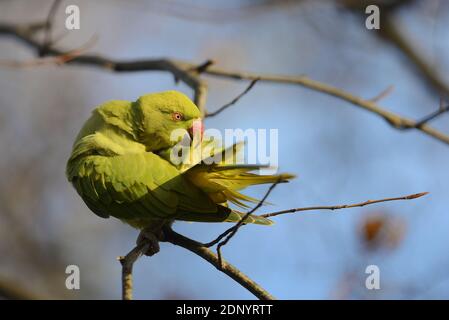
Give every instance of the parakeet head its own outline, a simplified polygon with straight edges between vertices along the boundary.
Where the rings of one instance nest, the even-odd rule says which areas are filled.
[[[170,148],[176,144],[179,140],[174,140],[171,135],[174,130],[182,129],[188,132],[192,135],[194,131],[198,130],[202,133],[203,129],[201,118],[201,113],[195,104],[185,95],[177,91],[166,91],[164,92],[149,94],[141,96],[134,104],[140,119],[140,128],[139,137],[142,143],[154,150]]]

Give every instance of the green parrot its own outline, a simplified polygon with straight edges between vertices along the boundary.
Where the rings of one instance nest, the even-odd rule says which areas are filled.
[[[104,218],[112,216],[140,230],[146,229],[155,232],[177,220],[205,222],[238,222],[245,213],[230,208],[227,204],[232,203],[243,208],[259,200],[240,194],[240,190],[252,185],[287,181],[294,176],[289,174],[273,175],[259,175],[250,172],[261,166],[229,164],[229,154],[233,157],[242,144],[237,144],[231,147],[231,152],[227,149],[205,150],[195,162],[177,164],[172,163],[169,156],[180,140],[171,139],[172,130],[185,130],[193,137],[193,131],[202,132],[201,114],[196,105],[185,95],[175,90],[141,96],[134,102],[119,100],[109,101],[97,107],[84,125],[76,138],[66,169],[67,177],[86,204],[97,215]],[[265,225],[273,224],[269,219],[252,215],[244,222]],[[216,163],[206,164],[205,159],[218,154],[223,153],[222,161]],[[201,147],[208,144],[200,140]]]

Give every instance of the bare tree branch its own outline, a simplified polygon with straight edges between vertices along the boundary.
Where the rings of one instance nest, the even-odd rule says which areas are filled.
[[[449,135],[431,127],[426,124],[417,126],[417,121],[404,117],[383,108],[374,102],[357,96],[337,88],[311,79],[304,76],[289,76],[262,74],[228,70],[216,67],[209,62],[200,75],[198,65],[188,62],[172,59],[148,59],[132,61],[118,61],[98,55],[85,55],[77,56],[66,63],[94,66],[116,72],[159,71],[169,72],[177,79],[181,80],[194,91],[194,101],[204,115],[206,111],[205,104],[206,104],[207,82],[200,76],[205,75],[237,80],[257,80],[265,82],[291,84],[300,86],[338,98],[377,115],[387,121],[392,127],[400,130],[409,129],[414,129],[445,143],[449,145]],[[40,45],[32,36],[42,28],[42,24],[35,24],[27,26],[19,26],[0,24],[0,34],[14,36],[35,49],[39,49]],[[48,54],[55,55],[63,55],[63,51],[53,48],[48,48]]]
[[[380,7],[381,16],[380,27],[375,34],[386,43],[395,48],[406,60],[409,66],[421,76],[420,80],[435,93],[439,95],[442,94],[449,95],[449,86],[445,81],[419,51],[412,41],[410,41],[400,29],[395,21],[394,15],[397,10],[403,7],[410,6],[419,1],[412,0],[374,1],[372,0],[342,0],[341,2],[345,8],[351,10],[365,19],[365,8],[369,5],[376,5]]]
[[[409,63],[421,76],[426,85],[437,94],[442,94],[449,95],[449,87],[436,71],[419,53],[400,31],[398,27],[397,27],[391,14],[383,14],[383,18],[381,22],[382,26],[378,31],[378,35],[397,49],[407,58]]]
[[[280,215],[294,213],[302,211],[323,210],[335,210],[351,208],[357,207],[361,207],[377,203],[393,201],[404,200],[409,200],[418,198],[424,196],[428,194],[428,192],[424,192],[405,196],[392,198],[388,198],[377,200],[369,200],[364,202],[352,204],[339,205],[329,206],[317,206],[297,208],[289,209],[271,213],[263,214],[260,216],[266,218],[278,216]]]
[[[229,107],[235,104],[236,103],[245,95],[252,89],[259,79],[256,79],[252,80],[246,89],[240,94],[231,101],[228,103],[224,105],[215,111],[211,112],[210,113],[206,112],[205,117],[212,117],[217,115]],[[203,72],[206,70],[205,68]]]

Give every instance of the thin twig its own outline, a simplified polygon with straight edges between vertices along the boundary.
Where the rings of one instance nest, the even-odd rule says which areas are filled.
[[[363,202],[359,203],[342,205],[328,206],[317,206],[297,208],[289,209],[271,213],[264,214],[260,215],[261,217],[268,218],[286,214],[294,213],[302,211],[323,210],[335,210],[351,208],[357,207],[361,207],[377,203],[392,201],[405,200],[409,200],[418,198],[424,196],[428,194],[428,192],[424,192],[405,196],[392,198],[388,198],[377,200],[370,200]]]
[[[231,101],[228,103],[224,105],[215,111],[210,113],[206,113],[205,116],[206,117],[212,117],[217,115],[228,108],[236,103],[245,95],[250,91],[259,80],[258,78],[254,79],[253,79],[246,89],[240,94]],[[204,72],[208,69],[204,69],[203,72]]]
[[[445,113],[449,111],[449,103],[448,105],[444,105],[443,102],[443,100],[440,101],[440,106],[438,110],[432,113],[418,121],[417,120],[416,127],[419,127],[431,121]]]
[[[279,182],[275,182],[277,183],[272,184],[262,199],[258,202],[256,206],[247,213],[245,215],[242,219],[238,221],[238,223],[233,226],[229,228],[217,237],[214,240],[207,243],[202,244],[202,246],[210,248],[218,243],[226,236],[230,233],[234,231],[234,229],[238,228],[242,225],[243,225],[246,220],[252,214],[263,205],[264,202],[267,198],[271,192]]]
[[[190,69],[193,71],[199,73],[199,74],[204,72],[204,71],[212,65],[216,63],[214,60],[210,59],[208,59],[203,63],[193,68]]]
[[[218,264],[221,269],[222,267],[222,259],[221,248],[229,242],[231,238],[235,236],[239,229],[244,225],[246,220],[256,211],[261,207],[273,190],[281,181],[279,180],[271,185],[267,192],[265,194],[263,198],[258,202],[256,206],[245,214],[235,225],[224,232],[211,242],[206,245],[211,246],[218,242],[217,248]]]
[[[163,241],[165,241],[184,248],[194,253],[209,262],[216,268],[230,277],[253,294],[260,300],[274,300],[275,298],[258,284],[232,265],[224,260],[219,261],[219,257],[209,249],[205,247],[200,243],[186,237],[177,233],[170,228],[166,228],[164,231],[164,237]]]
[[[376,96],[375,97],[370,99],[370,101],[378,103],[376,102],[378,102],[390,94],[394,90],[394,86],[392,85],[391,85],[386,88],[386,89],[381,92]]]

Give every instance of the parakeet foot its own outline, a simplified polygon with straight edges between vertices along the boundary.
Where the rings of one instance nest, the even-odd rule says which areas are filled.
[[[145,255],[150,256],[154,255],[160,251],[159,241],[159,237],[155,231],[147,229],[143,229],[140,233],[136,241],[137,246],[143,242],[147,242],[148,248],[144,253]]]

